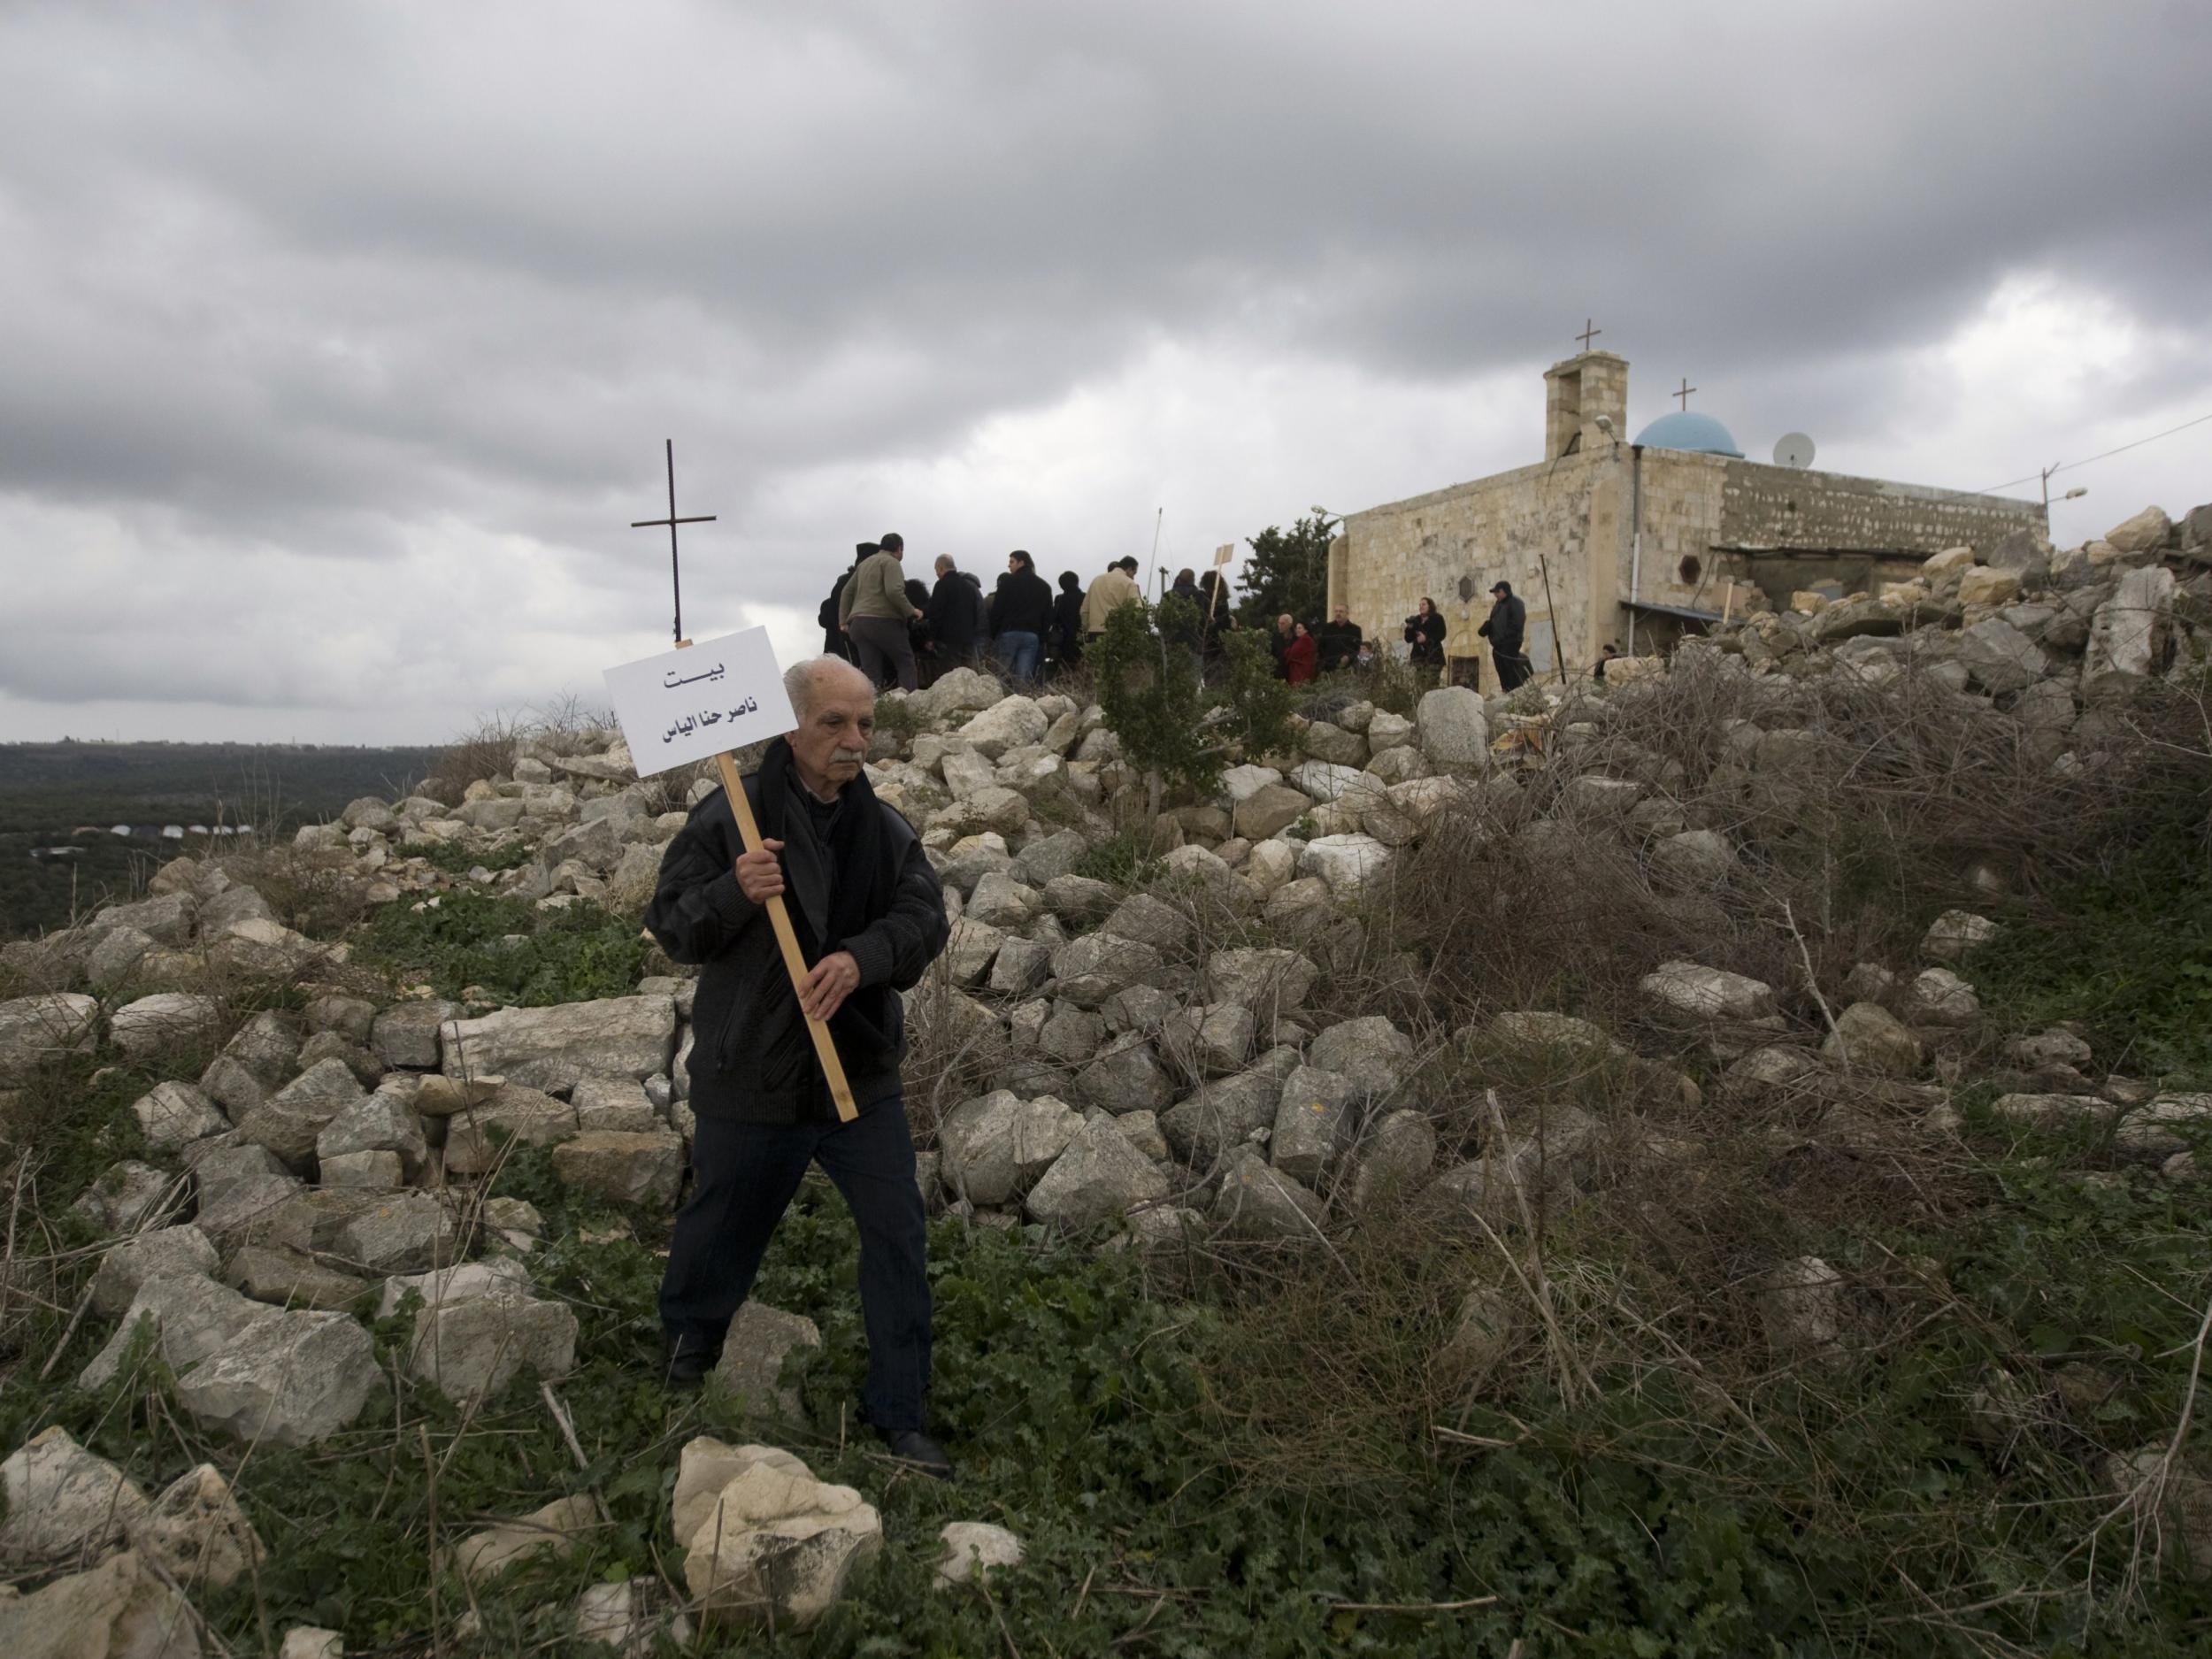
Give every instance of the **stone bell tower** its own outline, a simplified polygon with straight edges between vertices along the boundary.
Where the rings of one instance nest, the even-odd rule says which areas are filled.
[[[1600,415],[1609,417],[1616,437],[1625,441],[1627,361],[1606,350],[1587,349],[1553,365],[1545,374],[1547,389],[1544,460],[1550,461],[1567,454],[1593,450],[1603,439],[1594,424]]]

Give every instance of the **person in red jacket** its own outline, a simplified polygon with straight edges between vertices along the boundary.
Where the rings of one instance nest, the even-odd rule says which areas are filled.
[[[1318,671],[1318,644],[1302,622],[1294,626],[1294,637],[1285,650],[1286,679],[1292,684],[1309,682],[1317,678]]]

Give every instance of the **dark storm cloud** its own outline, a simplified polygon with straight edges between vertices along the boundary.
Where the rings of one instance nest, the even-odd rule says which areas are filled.
[[[1164,342],[1337,365],[1376,384],[1455,381],[1565,354],[1586,311],[1636,364],[1639,421],[1678,372],[1734,396],[1748,419],[1863,430],[1898,398],[1888,357],[1959,326],[2011,271],[2059,273],[2111,294],[2176,339],[2156,390],[2202,374],[2212,235],[2200,173],[2212,145],[2212,25],[2201,5],[1604,6],[1580,10],[1277,4],[303,7],[16,5],[0,17],[0,494],[316,560],[387,560],[442,522],[572,549],[588,586],[638,559],[620,526],[656,504],[655,441],[677,433],[734,527],[815,478],[878,463],[929,465],[997,415],[1046,407]],[[810,609],[819,572],[780,558],[758,567],[761,596]],[[852,539],[841,521],[806,532],[822,548]]]

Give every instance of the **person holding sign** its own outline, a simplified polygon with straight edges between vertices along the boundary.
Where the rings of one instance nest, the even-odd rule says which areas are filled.
[[[899,1071],[905,1048],[900,992],[917,985],[949,936],[942,892],[913,830],[873,795],[863,768],[874,725],[874,690],[869,677],[841,659],[824,656],[783,674],[795,726],[770,744],[758,772],[741,786],[759,826],[759,849],[747,852],[724,789],[703,799],[665,853],[645,925],[674,960],[700,965],[689,1066],[695,1191],[678,1216],[659,1300],[671,1386],[696,1386],[716,1365],[729,1325],[749,1294],[772,1235],[810,1164],[819,1164],[846,1198],[861,1235],[859,1284],[871,1358],[862,1402],[867,1418],[895,1455],[940,1478],[950,1478],[951,1463],[926,1427],[932,1332],[924,1212]],[[856,1113],[841,1120],[806,1021],[826,1021]],[[772,902],[783,898],[808,971],[795,985],[771,925]]]

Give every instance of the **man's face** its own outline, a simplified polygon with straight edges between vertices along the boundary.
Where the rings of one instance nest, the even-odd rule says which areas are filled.
[[[1334,609],[1333,615],[1334,621],[1340,625],[1346,623],[1348,619],[1348,611],[1347,607],[1340,605]]]
[[[949,573],[953,568],[952,561],[948,557],[940,557],[934,565],[935,574],[941,578]]]
[[[815,686],[810,705],[789,739],[802,780],[819,793],[838,791],[857,776],[865,760],[875,722],[873,694],[849,675],[826,675]]]
[[[1282,614],[1277,619],[1277,626],[1279,633],[1287,636],[1292,633],[1294,619],[1289,614]]]

